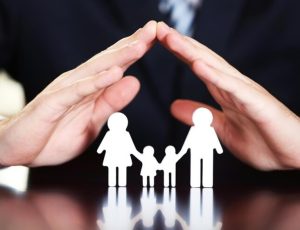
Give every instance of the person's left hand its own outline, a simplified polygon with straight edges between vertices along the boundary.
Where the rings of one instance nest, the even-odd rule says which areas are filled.
[[[259,169],[266,170],[300,168],[300,120],[298,116],[292,112],[261,86],[249,78],[242,74],[214,52],[193,39],[182,35],[161,22],[157,26],[157,35],[158,39],[164,46],[189,65],[198,78],[204,82],[212,96],[223,110],[218,110],[208,105],[198,102],[186,100],[178,100],[173,103],[171,109],[174,116],[180,120],[188,124],[192,125],[192,114],[194,110],[200,107],[206,107],[212,111],[214,118],[213,124],[217,133],[225,146],[237,157],[243,161]]]

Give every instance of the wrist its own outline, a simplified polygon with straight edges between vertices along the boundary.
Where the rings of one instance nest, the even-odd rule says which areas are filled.
[[[7,146],[8,146],[5,140],[6,139],[5,136],[6,130],[5,132],[8,123],[10,119],[9,117],[6,117],[2,115],[0,115],[0,170],[1,168],[5,168],[11,165],[5,164],[3,160],[4,155],[7,155],[4,153],[7,153]]]

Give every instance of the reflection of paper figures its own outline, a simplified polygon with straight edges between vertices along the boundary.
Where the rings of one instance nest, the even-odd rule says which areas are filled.
[[[147,193],[147,188],[143,188],[143,190],[141,200],[141,205],[142,211],[141,209],[142,219],[143,224],[145,227],[149,227],[153,226],[154,221],[154,217],[158,211],[154,189],[152,188],[149,189],[149,193]]]
[[[171,177],[171,186],[174,187],[176,186],[176,164],[178,161],[184,154],[183,152],[178,154],[176,154],[176,151],[174,147],[172,146],[168,146],[165,150],[166,155],[165,156],[161,163],[161,170],[165,171],[164,172],[164,187],[169,187],[170,185],[170,175]]]
[[[127,199],[126,188],[118,188],[118,196],[117,193],[117,189],[113,187],[108,189],[108,196],[107,207],[103,207],[103,209],[104,221],[102,222],[98,219],[97,223],[100,229],[104,229],[111,230],[109,229],[122,230],[128,230],[132,229],[131,216],[131,207],[127,207]]]
[[[199,188],[192,188],[190,191],[190,204],[185,211],[185,206],[179,205],[183,208],[182,212],[188,214],[189,222],[185,219],[177,212],[176,195],[176,190],[173,188],[164,188],[162,203],[157,203],[155,193],[153,188],[148,189],[144,187],[140,200],[141,204],[141,208],[132,218],[131,215],[132,211],[131,205],[127,206],[126,188],[109,188],[107,202],[107,206],[102,208],[103,217],[97,219],[97,223],[100,229],[115,229],[117,230],[122,229],[126,230],[133,229],[142,229],[137,223],[142,223],[145,228],[150,228],[154,226],[155,218],[160,218],[160,215],[156,215],[160,210],[164,219],[164,226],[169,229],[177,229],[177,227],[184,230],[193,229],[218,230],[222,229],[222,223],[218,221],[214,224],[214,219],[217,220],[215,215],[214,205],[213,190],[210,188],[205,188],[202,190]]]
[[[202,160],[202,173],[203,171],[202,183],[203,187],[213,187],[213,150],[216,149],[217,153],[221,154],[223,151],[217,136],[214,129],[211,125],[213,118],[212,113],[208,109],[204,108],[199,108],[194,111],[192,118],[194,125],[190,129],[182,148],[181,152],[186,153],[188,149],[190,149],[191,155],[190,180],[191,187],[201,187],[201,177],[200,173],[201,169],[201,158]]]
[[[214,206],[213,189],[211,188],[204,188],[201,190],[200,188],[191,188],[190,193],[190,218],[189,229],[202,229],[213,230],[213,229],[217,230],[221,229],[222,224],[218,221],[215,227],[214,225]],[[201,193],[202,190],[202,194]]]
[[[173,187],[170,191],[168,188],[164,188],[163,195],[163,201],[161,209],[163,216],[164,214],[165,222],[165,226],[169,228],[173,228],[175,226],[176,220],[176,192],[174,188]]]
[[[127,167],[131,166],[132,162],[130,154],[136,154],[137,151],[131,137],[129,133],[126,129],[128,124],[128,118],[123,114],[118,112],[111,115],[108,120],[108,125],[109,131],[105,135],[101,143],[98,148],[97,152],[100,154],[106,149],[105,157],[103,161],[103,165],[108,167],[108,186],[116,186],[116,173],[118,168],[118,177],[119,181],[118,186],[126,186],[127,182]]]
[[[155,157],[154,156],[154,150],[152,146],[146,146],[143,150],[143,154],[135,154],[135,155],[142,163],[141,173],[140,174],[143,178],[143,185],[144,187],[148,186],[148,182],[147,178],[149,177],[150,184],[150,188],[154,186],[154,177],[156,176],[156,172],[157,170],[160,166]]]

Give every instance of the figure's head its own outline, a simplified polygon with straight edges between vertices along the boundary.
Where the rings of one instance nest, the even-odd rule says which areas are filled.
[[[206,126],[206,127],[211,125],[213,120],[213,116],[209,109],[203,108],[197,108],[193,113],[192,119],[195,126]]]
[[[151,146],[145,146],[143,150],[143,154],[154,155],[154,148]]]
[[[172,154],[176,154],[176,150],[174,146],[170,145],[166,147],[165,150],[166,155]]]
[[[117,112],[111,115],[108,120],[108,126],[109,130],[119,130],[121,131],[126,130],[126,129],[128,125],[128,120],[126,116],[123,113]]]

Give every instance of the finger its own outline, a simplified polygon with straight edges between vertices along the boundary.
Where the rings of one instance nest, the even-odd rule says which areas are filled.
[[[124,72],[129,66],[135,62],[141,57],[150,49],[154,42],[156,38],[156,21],[149,21],[144,27],[138,30],[132,35],[126,38],[122,39],[110,47],[96,55],[87,61],[76,68],[63,74],[57,78],[43,90],[46,91],[52,89],[63,87],[67,86],[78,80],[91,75],[94,75],[107,69],[113,66],[117,66],[122,67]]]
[[[163,42],[163,44],[167,42],[165,41],[167,36],[168,35],[172,33],[176,33],[177,31],[170,27],[166,24],[163,22],[158,22],[157,27],[157,37],[159,41]],[[204,49],[206,51],[217,58],[224,61],[224,59],[205,46],[199,42],[192,38],[187,36],[181,35],[181,37],[188,41],[190,43],[194,46],[198,48]],[[179,32],[178,35],[180,35]]]
[[[111,114],[122,109],[131,102],[138,92],[140,87],[139,81],[134,77],[125,77],[111,86],[105,89],[103,93],[101,94],[96,102],[94,113],[94,124],[97,125],[105,123],[105,122]]]
[[[223,72],[227,72],[237,77],[243,76],[234,68],[225,61],[225,60],[202,44],[191,38],[182,35],[175,30],[167,26],[165,23],[159,22],[157,28],[157,36],[159,41],[167,48],[171,51],[178,57],[192,67],[193,62],[197,60],[197,59],[201,59],[207,63],[215,68],[222,70]]]
[[[68,77],[69,82],[75,81],[91,75],[94,75],[110,68],[113,66],[119,66],[125,70],[127,65],[132,63],[141,58],[146,51],[146,47],[144,43],[138,40],[131,43],[120,48],[101,53],[95,57],[81,65],[72,71]]]
[[[106,49],[108,50],[113,49],[117,49],[123,46],[131,43],[135,41],[135,40],[139,40],[145,42],[147,47],[151,47],[151,46],[154,42],[156,38],[156,32],[157,22],[152,20],[146,23],[143,28],[138,29],[135,33],[127,37],[120,40],[111,46]]]
[[[224,122],[225,122],[224,116],[222,112],[210,106],[203,103],[193,101],[189,100],[184,100],[180,99],[173,102],[171,106],[171,112],[174,117],[184,123],[188,125],[193,125],[192,116],[194,111],[200,107],[203,107],[209,109],[212,113],[214,118],[213,121],[212,126],[216,129],[217,133],[223,133]]]
[[[236,98],[237,100],[246,102],[251,94],[253,90],[250,90],[255,87],[253,85],[253,87],[249,84],[246,83],[240,79],[227,74],[220,71],[208,65],[201,60],[198,60],[194,62],[193,67],[194,70],[196,75],[205,82],[208,82],[212,84],[218,88],[230,94]]]
[[[194,47],[202,50],[208,53],[213,56],[218,60],[221,62],[225,63],[223,64],[228,64],[223,58],[216,53],[214,52],[206,46],[199,42],[193,38],[187,36],[183,36],[183,38],[193,45]]]
[[[112,46],[108,49],[96,55],[92,58],[75,69],[71,75],[77,79],[100,72],[112,66],[117,65],[125,69],[131,64],[136,61],[144,55],[147,50],[151,47],[156,37],[156,21],[150,21],[143,28],[139,30],[133,35],[129,38],[119,42],[114,46]]]
[[[269,105],[273,105],[276,100],[277,105],[277,100],[266,90],[262,87],[250,79],[246,81],[233,77],[211,67],[207,65],[200,61],[196,61],[194,65],[195,69],[195,73],[202,78],[210,82],[218,88],[226,92],[230,95],[231,99],[231,109],[241,112],[257,122],[263,123],[268,122],[264,119],[266,111],[265,108],[271,109]]]
[[[42,94],[40,97],[43,101],[42,106],[39,107],[43,112],[41,113],[47,113],[50,120],[54,122],[58,119],[68,110],[73,106],[85,99],[88,96],[98,92],[106,87],[110,86],[117,81],[121,79],[123,72],[119,67],[114,67],[109,70],[96,75],[76,82],[69,86],[59,90]]]
[[[126,64],[131,64],[142,56],[145,48],[143,44],[138,41],[132,43],[122,47],[116,50],[111,50],[111,52],[104,53],[100,53],[100,54],[97,58],[93,58],[83,64],[75,69],[67,72],[63,74],[57,78],[46,87],[43,91],[44,92],[51,90],[57,90],[61,88],[64,88],[68,86],[81,79],[83,79],[92,75],[96,75],[114,66],[118,66],[124,69],[123,64],[128,63]]]

